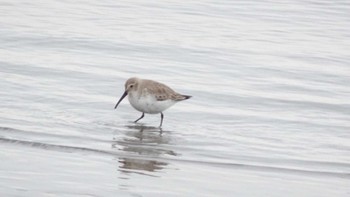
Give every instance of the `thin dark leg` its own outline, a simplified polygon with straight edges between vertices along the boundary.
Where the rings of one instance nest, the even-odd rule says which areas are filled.
[[[163,120],[164,116],[162,112],[161,113],[161,122],[159,127],[162,127]]]
[[[144,117],[144,113],[142,113],[141,117],[134,121],[136,123],[137,122]]]

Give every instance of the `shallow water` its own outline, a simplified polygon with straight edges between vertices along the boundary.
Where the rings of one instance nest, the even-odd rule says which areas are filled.
[[[0,160],[0,196],[235,196],[350,196],[350,55],[350,4],[346,1],[287,1],[283,3],[271,1],[196,1],[147,3],[140,1],[42,1],[14,1],[0,2]],[[133,123],[141,114],[132,108],[125,99],[117,110],[112,109],[123,92],[125,79],[134,76],[152,79],[166,83],[180,93],[192,95],[191,99],[177,104],[165,112],[163,128],[159,130],[160,115],[148,115],[138,124]]]

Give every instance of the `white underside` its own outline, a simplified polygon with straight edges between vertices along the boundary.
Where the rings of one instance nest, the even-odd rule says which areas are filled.
[[[128,94],[128,99],[131,105],[137,110],[141,112],[152,114],[156,114],[162,112],[168,108],[176,103],[176,101],[171,100],[157,101],[155,97],[150,94],[145,95],[141,97],[140,97],[137,95],[130,93],[132,94]]]

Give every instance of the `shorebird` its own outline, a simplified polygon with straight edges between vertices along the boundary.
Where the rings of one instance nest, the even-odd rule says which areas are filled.
[[[162,127],[163,120],[164,116],[163,111],[175,104],[175,103],[191,98],[191,96],[179,94],[166,85],[152,80],[144,79],[134,77],[128,79],[125,84],[125,90],[123,94],[115,106],[115,110],[121,101],[127,96],[130,104],[134,108],[142,113],[141,117],[133,121],[136,123],[144,117],[145,113],[150,114],[156,114],[161,113],[161,118],[160,127]]]

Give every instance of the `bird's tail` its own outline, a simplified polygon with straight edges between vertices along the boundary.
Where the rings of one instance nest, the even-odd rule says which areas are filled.
[[[192,97],[192,96],[178,94],[174,94],[173,96],[172,94],[172,100],[179,101],[186,100]]]
[[[192,97],[192,96],[187,95],[183,95],[181,96],[185,98],[182,100],[186,100]]]

